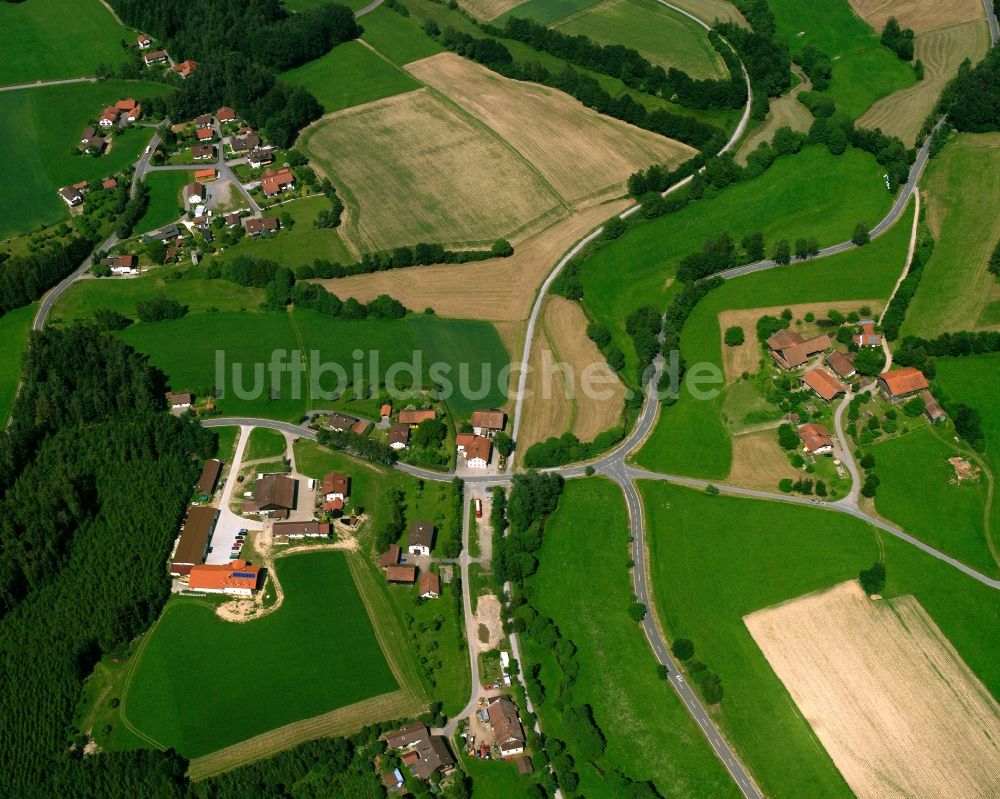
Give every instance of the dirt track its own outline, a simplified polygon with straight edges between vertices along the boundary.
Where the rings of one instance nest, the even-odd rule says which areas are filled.
[[[892,799],[899,797],[986,799],[995,796],[1000,780],[1000,706],[964,662],[913,596],[873,602],[866,598],[855,580],[830,589],[751,614],[743,618],[756,642],[859,799]]]

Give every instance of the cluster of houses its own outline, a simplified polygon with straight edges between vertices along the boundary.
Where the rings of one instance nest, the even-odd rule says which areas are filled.
[[[384,735],[387,747],[400,752],[403,765],[407,767],[413,776],[422,780],[427,780],[436,772],[444,777],[454,770],[456,763],[444,736],[432,735],[427,726],[419,721]],[[404,780],[400,771],[396,769],[382,775],[382,783],[389,792],[395,792],[403,787]]]
[[[99,133],[107,131],[122,123],[134,123],[141,117],[142,111],[141,104],[132,98],[120,99],[113,105],[109,106],[102,111],[97,120],[97,126],[88,126],[81,132],[80,141],[78,147],[81,152],[95,156],[102,155],[108,147],[109,139]]]
[[[418,582],[418,569],[416,565],[402,562],[402,548],[397,544],[393,544],[380,556],[379,565],[385,572],[387,583],[392,584],[413,585]],[[434,526],[426,521],[415,521],[409,526],[407,542],[407,553],[415,556],[430,557],[433,548],[436,530]],[[419,574],[418,592],[421,597],[427,599],[439,598],[441,592],[440,575],[424,569]]]
[[[162,64],[171,64],[170,70],[184,78],[189,77],[197,67],[197,62],[189,59],[172,65],[170,57],[164,49],[152,49],[153,41],[151,37],[141,32],[137,37],[136,42],[139,50],[143,51],[143,61],[147,67]]]
[[[80,206],[85,202],[85,193],[98,187],[85,180],[72,185],[61,187],[57,192],[70,209]],[[118,185],[117,179],[110,177],[102,180],[99,187],[103,190],[108,190],[115,189]]]

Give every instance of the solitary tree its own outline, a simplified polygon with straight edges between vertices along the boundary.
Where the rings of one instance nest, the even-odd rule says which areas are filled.
[[[869,244],[871,239],[869,229],[867,224],[860,222],[855,228],[852,238],[853,243],[858,246],[863,246]]]
[[[498,452],[505,458],[509,457],[514,447],[514,443],[510,435],[502,431],[495,433],[493,441]]]
[[[673,655],[681,661],[688,661],[694,654],[694,647],[693,642],[685,638],[677,638],[674,642],[671,648]]]
[[[779,439],[779,443],[783,449],[788,450],[796,449],[799,446],[800,440],[794,428],[791,424],[786,423],[779,426],[778,431]]]
[[[859,581],[863,590],[869,595],[881,594],[885,586],[886,574],[883,563],[879,561],[873,564],[871,568],[863,570],[859,573]]]
[[[906,416],[912,418],[916,418],[925,412],[926,407],[925,402],[920,396],[916,396],[904,404],[903,411]]]
[[[723,697],[723,689],[721,680],[718,676],[711,672],[706,672],[701,682],[702,692],[706,702],[710,704],[718,704]]]
[[[635,602],[630,606],[629,613],[630,616],[634,621],[641,622],[645,617],[647,609],[643,603]]]
[[[726,330],[725,337],[725,343],[729,346],[741,346],[745,341],[745,336],[743,328],[740,326],[731,326]]]

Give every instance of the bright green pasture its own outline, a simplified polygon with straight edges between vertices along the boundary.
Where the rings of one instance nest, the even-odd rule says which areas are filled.
[[[258,427],[253,429],[250,434],[243,457],[244,461],[279,458],[286,455],[286,441],[284,436],[281,432],[267,428]]]
[[[144,181],[149,190],[149,203],[143,216],[135,226],[135,233],[140,234],[155,230],[179,219],[184,213],[181,192],[184,186],[193,180],[193,172],[169,170],[148,173]]]
[[[14,400],[20,378],[21,365],[27,346],[29,335],[37,306],[33,304],[6,313],[0,316],[0,418],[5,425]]]

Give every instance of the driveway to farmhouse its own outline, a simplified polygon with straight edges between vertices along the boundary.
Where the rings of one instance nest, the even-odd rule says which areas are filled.
[[[252,426],[241,426],[239,439],[222,493],[219,508],[220,512],[214,533],[210,542],[210,549],[205,562],[211,564],[229,564],[232,546],[240,529],[261,530],[264,524],[256,522],[240,517],[230,510],[230,504],[234,490],[240,485],[236,480]]]

